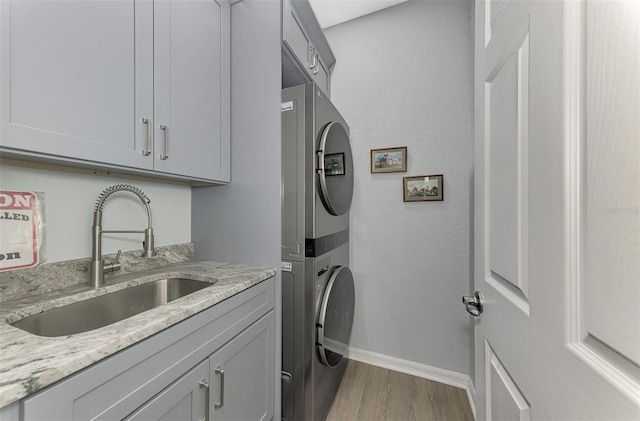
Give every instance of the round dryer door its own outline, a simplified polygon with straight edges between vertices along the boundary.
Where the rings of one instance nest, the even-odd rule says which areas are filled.
[[[318,350],[320,359],[323,364],[332,367],[336,366],[342,359],[347,349],[352,326],[355,296],[354,285],[352,274],[348,267],[338,266],[334,270],[328,282],[322,299],[317,326]]]
[[[338,122],[331,122],[325,126],[321,134],[318,152],[318,172],[320,188],[320,195],[323,203],[328,212],[337,216],[345,214],[349,209],[352,201],[354,177],[352,155],[348,134],[343,125]]]

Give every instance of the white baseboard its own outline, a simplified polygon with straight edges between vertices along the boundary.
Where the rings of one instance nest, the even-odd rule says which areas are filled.
[[[475,418],[475,389],[470,377],[463,374],[426,365],[381,354],[356,348],[350,347],[348,350],[347,358],[353,360],[411,375],[460,388],[465,389]]]

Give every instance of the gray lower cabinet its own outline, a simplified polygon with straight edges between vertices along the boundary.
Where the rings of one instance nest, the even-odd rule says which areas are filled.
[[[273,365],[268,363],[273,359],[274,314],[271,312],[220,349],[209,358],[199,364],[131,415],[125,420],[240,420],[270,420],[273,415]]]
[[[209,366],[208,361],[204,361],[171,385],[167,389],[160,393],[149,402],[125,419],[133,421],[163,420],[172,421],[179,420],[186,421],[190,420],[195,421],[205,419],[206,413],[206,406],[208,389],[206,381],[209,375]]]
[[[18,419],[14,414],[10,419],[31,420],[111,420],[116,419],[145,420],[271,420],[274,412],[275,352],[274,279],[271,278],[103,360],[20,401]]]
[[[272,365],[268,363],[274,360],[274,315],[271,313],[218,351],[209,359],[212,405],[212,413],[211,420],[268,420],[272,418],[274,407],[273,374]]]

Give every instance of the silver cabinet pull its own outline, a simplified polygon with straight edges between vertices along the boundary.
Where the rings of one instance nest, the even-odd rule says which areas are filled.
[[[462,301],[465,306],[466,311],[475,317],[479,317],[482,313],[484,308],[483,298],[480,292],[476,291],[473,296],[463,296]]]
[[[318,56],[314,46],[309,46],[310,50],[312,59],[312,63],[310,65],[309,63],[309,68],[312,69],[316,67],[317,63],[317,60]]]
[[[152,127],[151,122],[150,120],[146,118],[142,118],[142,123],[147,125],[147,146],[146,150],[142,150],[142,155],[147,156],[151,154],[152,134]]]
[[[315,58],[316,65],[313,71],[313,74],[316,75],[319,71],[320,64],[318,59],[318,55],[316,51],[315,57],[316,59]]]
[[[220,374],[221,378],[220,383],[220,387],[219,402],[214,404],[214,408],[217,409],[221,408],[224,404],[224,370],[220,367],[222,366],[217,366],[214,371],[216,375]]]
[[[200,420],[201,421],[210,421],[210,396],[209,383],[205,380],[207,379],[202,379],[199,383],[199,387],[205,389],[206,396],[205,403],[206,401],[205,418]]]
[[[169,130],[168,126],[164,125],[160,125],[160,129],[165,132],[165,153],[160,155],[160,160],[165,160],[169,158]]]

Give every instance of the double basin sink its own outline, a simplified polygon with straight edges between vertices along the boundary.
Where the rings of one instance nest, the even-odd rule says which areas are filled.
[[[182,278],[167,278],[135,286],[49,310],[14,322],[12,326],[35,335],[47,337],[60,337],[85,332],[109,325],[178,299],[212,285],[213,283]]]

